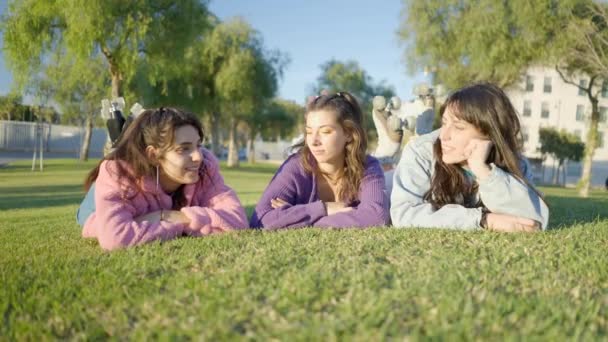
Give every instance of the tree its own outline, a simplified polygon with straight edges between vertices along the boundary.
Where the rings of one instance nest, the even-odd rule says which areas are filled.
[[[16,112],[19,108],[22,102],[22,97],[13,93],[4,96],[0,96],[0,119],[5,120],[11,120],[11,119],[15,120]]]
[[[8,94],[7,96],[0,97],[0,119],[4,120],[27,121],[36,121],[38,117],[35,117],[35,111],[34,107],[22,104],[21,96],[16,95],[12,94]]]
[[[572,79],[587,74],[590,78],[589,86],[580,88],[587,93],[593,109],[590,117],[582,179],[581,195],[587,197],[591,172],[592,155],[595,148],[599,111],[597,104],[598,81],[606,78],[606,74],[600,74],[597,61],[601,60],[605,64],[604,54],[607,34],[605,21],[597,13],[606,7],[602,4],[596,4],[591,0],[540,0],[536,1],[516,0],[498,2],[493,0],[440,0],[434,1],[410,0],[400,30],[400,40],[409,43],[406,54],[410,70],[431,66],[435,71],[436,80],[453,89],[473,81],[490,81],[502,87],[508,87],[519,81],[529,66],[539,64],[556,66],[565,82],[579,86]]]
[[[50,89],[54,99],[60,106],[65,116],[71,117],[77,125],[84,127],[85,131],[80,154],[80,161],[88,160],[89,149],[94,123],[99,112],[101,99],[108,97],[109,93],[110,78],[108,74],[104,72],[105,66],[101,56],[84,62],[59,53],[54,56],[53,62],[49,64],[37,83],[45,84],[45,88]]]
[[[208,23],[208,14],[205,1],[190,0],[166,1],[162,0],[120,1],[61,0],[47,1],[27,0],[9,1],[7,13],[3,16],[1,27],[4,34],[4,51],[7,61],[7,66],[12,70],[18,89],[24,89],[45,67],[49,54],[59,51],[69,59],[79,62],[85,62],[103,56],[111,79],[112,97],[123,96],[123,83],[129,81],[135,73],[138,64],[144,62],[149,65],[149,79],[152,84],[161,83],[180,67],[185,48],[204,31]]]
[[[494,0],[466,0],[462,1],[446,0],[429,1],[419,0],[411,0],[407,3],[399,33],[399,37],[407,46],[405,55],[410,71],[431,68],[434,72],[434,76],[449,88],[454,89],[472,81],[490,81],[502,87],[510,86],[519,80],[523,72],[530,64],[549,57],[548,47],[565,26],[561,20],[566,18],[571,8],[571,1],[540,0],[536,1],[518,0],[498,2]]]
[[[248,153],[248,163],[255,163],[255,150],[254,141],[259,133],[265,141],[277,141],[292,134],[298,122],[303,121],[303,117],[305,108],[292,101],[276,98],[267,102],[264,107],[257,110],[247,119],[249,131],[247,143]]]
[[[372,100],[374,96],[381,95],[389,98],[395,95],[394,87],[386,85],[384,80],[375,85],[373,79],[369,76],[365,70],[361,68],[357,62],[351,60],[343,62],[333,59],[324,63],[320,66],[321,73],[316,82],[312,88],[312,94],[317,95],[323,90],[327,90],[331,92],[346,91],[350,93],[356,97],[360,103],[361,108],[365,117],[365,121],[364,125],[368,136],[373,139],[376,135],[371,115],[372,111]]]
[[[214,123],[219,121],[219,112],[224,113],[229,121],[229,142],[228,167],[234,167],[239,165],[236,136],[238,122],[252,117],[254,112],[264,107],[265,102],[271,99],[276,93],[278,86],[278,81],[287,62],[286,57],[277,51],[265,51],[260,34],[241,18],[236,18],[217,25],[204,44],[203,52],[200,58],[204,61],[205,71],[211,81],[210,92],[214,99],[212,115],[212,132]]]
[[[539,139],[541,146],[541,154],[550,154],[558,163],[557,170],[554,169],[553,178],[553,183],[557,185],[557,181],[560,168],[562,171],[564,185],[566,178],[566,171],[565,166],[567,161],[579,161],[582,159],[585,146],[576,135],[567,132],[563,130],[559,131],[553,128],[548,128],[544,127],[539,130]]]
[[[298,128],[304,128],[300,127],[303,122],[305,108],[293,101],[279,98],[276,98],[271,101],[265,109],[264,114],[258,121],[259,132],[264,140],[271,141],[277,141],[281,139],[289,137],[295,134],[299,134]]]
[[[582,174],[579,184],[579,193],[583,198],[589,195],[593,156],[598,145],[599,136],[598,131],[600,115],[598,102],[600,94],[608,89],[608,6],[604,3],[596,3],[588,1],[576,7],[570,14],[564,42],[557,50],[561,58],[557,61],[556,69],[563,81],[576,87],[585,93],[591,104],[591,114],[586,122],[588,127],[586,139]],[[589,77],[589,81],[586,86],[577,81]]]

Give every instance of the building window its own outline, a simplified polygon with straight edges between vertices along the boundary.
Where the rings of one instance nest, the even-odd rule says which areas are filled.
[[[603,148],[604,146],[604,133],[602,132],[598,132],[598,148]]]
[[[549,109],[549,103],[545,102],[542,102],[541,107],[541,118],[548,118],[550,114]]]
[[[585,79],[581,79],[579,82],[579,86],[578,95],[581,96],[585,96],[586,94],[585,90],[581,89],[582,88],[587,88],[587,80]]]
[[[600,106],[599,109],[599,121],[600,123],[604,123],[607,121],[608,113],[608,108],[606,107]]]
[[[552,92],[551,77],[545,77],[544,80],[544,85],[543,89],[544,93],[550,93]]]
[[[534,89],[533,77],[529,75],[526,75],[526,91],[528,92],[532,92]]]
[[[608,80],[606,80],[602,82],[601,96],[604,98],[608,98]]]
[[[530,117],[532,112],[531,107],[531,101],[529,100],[524,100],[523,115],[525,117]]]
[[[584,114],[585,110],[584,105],[577,105],[576,114],[576,121],[582,122],[583,120],[584,122]]]

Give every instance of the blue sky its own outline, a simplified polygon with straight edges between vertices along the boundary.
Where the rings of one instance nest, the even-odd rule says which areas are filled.
[[[399,45],[397,35],[402,7],[401,0],[366,1],[358,0],[295,0],[291,1],[277,0],[215,0],[210,3],[210,10],[224,20],[236,16],[243,17],[262,34],[266,48],[277,49],[288,54],[291,60],[280,83],[279,96],[302,103],[309,92],[312,85],[320,74],[320,65],[333,58],[343,61],[354,60],[377,82],[383,80],[394,86],[399,96],[406,99],[410,98],[414,84],[427,80],[423,74],[408,75],[402,59],[404,47]],[[0,51],[0,94],[4,94],[10,90],[12,80]],[[6,0],[0,0],[0,13],[6,11]]]

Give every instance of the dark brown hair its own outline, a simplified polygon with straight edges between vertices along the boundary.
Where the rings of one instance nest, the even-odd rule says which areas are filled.
[[[113,160],[124,161],[129,167],[128,171],[121,163],[116,163],[118,177],[126,179],[128,184],[141,191],[139,180],[143,177],[156,177],[156,164],[145,153],[147,146],[153,146],[161,151],[161,156],[170,148],[174,141],[174,134],[177,129],[184,126],[191,126],[196,129],[202,141],[204,137],[202,126],[199,119],[193,114],[174,108],[161,108],[155,109],[149,109],[142,112],[126,129],[121,136],[114,150],[103,158],[100,162],[88,175],[85,180],[84,186],[87,191],[98,176],[100,167],[104,160]],[[179,208],[184,205],[185,200],[180,188],[174,195],[174,209]],[[205,175],[204,162],[201,168],[201,177]]]
[[[441,117],[447,108],[458,118],[471,124],[492,141],[493,147],[488,159],[488,163],[492,163],[514,176],[534,189],[522,173],[520,168],[522,145],[522,140],[520,134],[520,124],[518,116],[510,100],[500,88],[490,83],[476,83],[459,90],[450,95],[440,109]],[[438,209],[447,204],[458,204],[468,207],[481,207],[484,203],[471,201],[477,190],[477,184],[468,181],[459,165],[445,164],[442,160],[441,142],[438,138],[433,147],[435,166],[430,189],[423,197],[433,205],[434,209]]]
[[[338,200],[348,202],[352,202],[358,199],[359,188],[364,175],[366,164],[367,137],[363,128],[363,115],[356,98],[347,92],[340,92],[333,94],[324,94],[316,97],[310,100],[307,106],[306,115],[313,111],[326,110],[331,111],[336,113],[338,117],[338,122],[346,133],[352,138],[345,146],[345,153],[344,166],[340,174],[340,180],[338,188]],[[317,167],[316,161],[311,153],[305,139],[304,141],[294,147],[299,149],[302,164],[305,170],[310,173],[319,171]]]

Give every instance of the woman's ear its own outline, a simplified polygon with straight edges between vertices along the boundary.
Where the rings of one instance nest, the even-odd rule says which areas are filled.
[[[148,158],[156,164],[159,160],[159,155],[158,150],[154,147],[150,145],[148,145],[145,150],[145,153]]]

